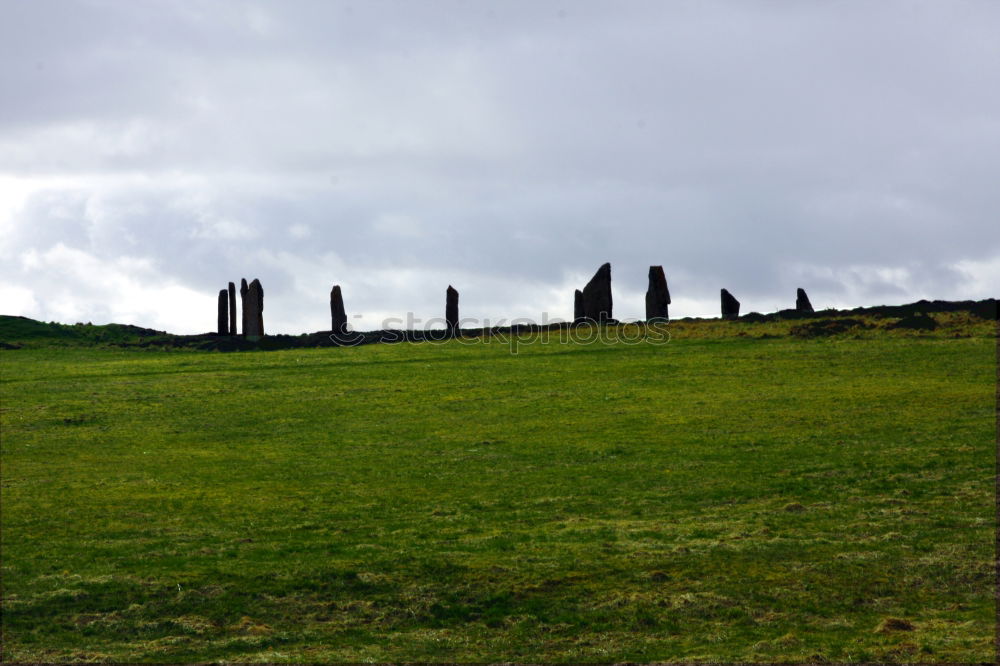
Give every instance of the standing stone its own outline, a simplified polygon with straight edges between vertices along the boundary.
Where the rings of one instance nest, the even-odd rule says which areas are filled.
[[[574,322],[581,322],[584,318],[584,311],[583,292],[577,288],[574,293]]]
[[[264,323],[263,320],[264,298],[264,291],[259,280],[255,279],[250,285],[250,289],[253,290],[253,283],[256,283],[259,294],[258,303],[259,301],[259,306],[256,311],[258,326],[261,336],[265,335]]]
[[[241,326],[241,330],[244,337],[247,335],[247,311],[248,313],[247,303],[248,285],[245,278],[241,278],[240,297],[241,295],[241,311],[242,317]]]
[[[219,291],[218,304],[218,335],[226,337],[229,333],[229,317],[228,292],[225,288]]]
[[[449,285],[446,292],[446,314],[445,312],[446,325],[449,332],[454,333],[458,330],[459,323],[459,311],[458,306],[459,294],[453,287]]]
[[[249,285],[245,301],[246,307],[246,337],[252,339],[256,339],[264,336],[264,328],[262,315],[264,294],[262,286],[258,279],[254,279]]]
[[[237,311],[235,286],[233,282],[228,282],[228,289],[229,313],[229,335],[234,336],[238,334],[236,318],[237,314]]]
[[[796,304],[796,310],[800,312],[809,313],[813,313],[814,311],[813,307],[804,289],[798,287],[797,291]]]
[[[670,296],[664,272],[662,266],[650,266],[648,276],[648,288],[646,294],[646,320],[648,321],[668,319],[668,306],[671,302]]]
[[[330,296],[331,322],[331,329],[334,334],[343,334],[347,332],[347,318],[340,286],[334,284]]]
[[[600,322],[612,319],[611,267],[610,263],[605,263],[598,270],[593,277],[583,289],[583,309],[585,318]]]
[[[740,302],[727,291],[724,287],[721,291],[721,303],[722,319],[733,320],[739,318]]]

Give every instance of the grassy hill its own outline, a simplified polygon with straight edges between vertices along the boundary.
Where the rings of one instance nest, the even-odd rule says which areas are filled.
[[[296,335],[269,335],[257,341],[212,333],[178,335],[132,325],[110,324],[106,325],[46,323],[19,316],[0,315],[0,349],[72,347],[138,348],[160,350],[184,349],[227,352],[349,346],[386,342],[439,340],[444,337],[444,330],[382,330],[353,333],[345,339],[330,336],[331,331],[321,331]],[[966,335],[973,331],[990,331],[990,323],[997,320],[997,303],[994,298],[978,301],[923,301],[897,306],[880,306],[840,310],[830,309],[808,314],[789,309],[767,314],[749,312],[735,321],[689,318],[674,320],[672,330],[683,330],[687,337],[724,337],[738,335],[757,337],[788,335],[811,337],[847,332],[857,335],[866,331],[933,330],[943,326],[955,335]],[[464,329],[461,334],[466,337],[525,335],[529,333],[557,332],[572,327],[568,324],[554,324],[545,327],[528,325],[487,329]]]
[[[2,606],[4,660],[526,661],[783,660],[988,662],[994,660],[995,613],[996,323],[961,310],[932,313],[933,327],[899,316],[843,313],[806,320],[676,321],[668,344],[521,342],[515,355],[501,339],[225,354],[117,346],[166,334],[101,327],[110,337],[71,337],[64,326],[2,320],[0,360]]]
[[[70,325],[53,322],[47,323],[20,316],[0,315],[0,342],[5,343],[4,348],[10,349],[24,346],[39,347],[68,346],[89,346],[105,344],[135,343],[147,338],[162,338],[171,337],[167,333],[130,325],[115,324],[97,325],[79,323]]]

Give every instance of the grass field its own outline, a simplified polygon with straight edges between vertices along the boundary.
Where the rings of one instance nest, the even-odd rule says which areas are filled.
[[[669,345],[523,345],[516,356],[503,344],[431,343],[231,353],[38,347],[1,351],[3,660],[523,661],[782,660],[990,662],[995,658],[996,337],[992,322],[971,323],[955,313],[934,333],[874,330],[816,338],[794,337],[780,324],[677,324]]]

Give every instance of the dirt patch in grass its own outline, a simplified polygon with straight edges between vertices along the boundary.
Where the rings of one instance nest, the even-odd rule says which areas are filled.
[[[228,626],[230,630],[249,635],[257,636],[271,634],[272,628],[266,624],[260,623],[247,616],[243,616],[238,623]]]
[[[902,631],[914,631],[916,628],[914,624],[908,620],[902,618],[890,617],[885,617],[875,629],[875,633],[886,633]]]

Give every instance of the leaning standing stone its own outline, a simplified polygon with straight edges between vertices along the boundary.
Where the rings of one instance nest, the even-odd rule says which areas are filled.
[[[721,291],[721,304],[722,318],[731,320],[733,319],[737,319],[739,315],[740,302],[731,295],[724,287]]]
[[[646,294],[646,321],[662,320],[669,319],[668,306],[671,302],[670,296],[664,272],[662,266],[650,266],[648,276],[648,288]]]
[[[229,334],[228,315],[229,315],[228,292],[225,288],[219,291],[218,304],[218,335],[225,336]]]
[[[796,311],[807,313],[813,313],[814,311],[813,307],[804,289],[798,287],[797,291],[796,306]]]
[[[584,317],[600,322],[610,320],[612,316],[611,271],[611,263],[605,263],[598,270],[583,290]]]
[[[334,285],[330,295],[331,321],[331,329],[334,334],[343,334],[347,332],[347,319],[340,285]]]
[[[446,325],[449,332],[454,333],[458,330],[459,313],[458,304],[459,294],[453,287],[449,285],[446,292],[446,314],[445,312]]]
[[[585,316],[584,311],[583,291],[577,289],[574,293],[574,321],[579,322],[583,320]]]

